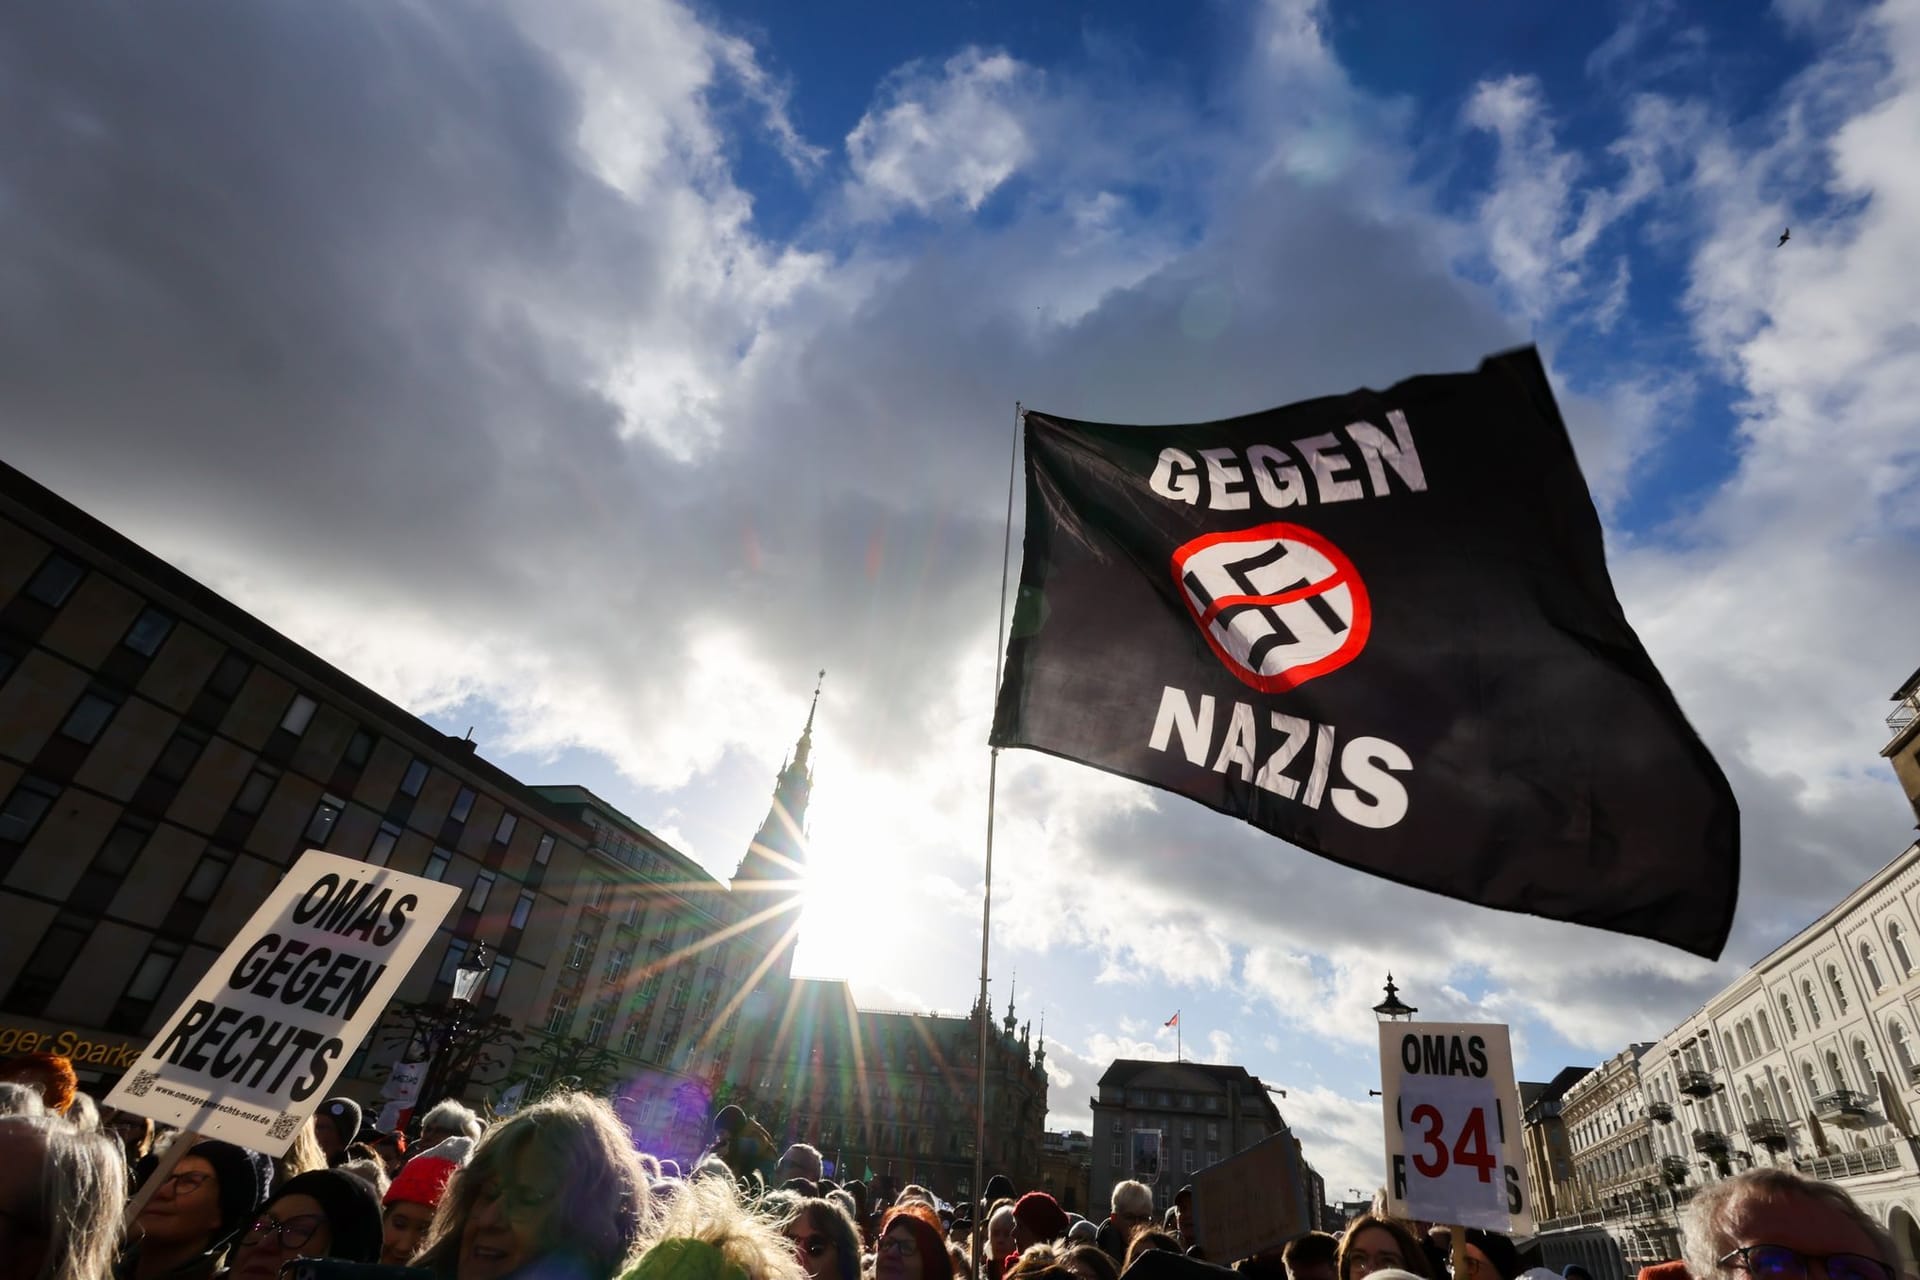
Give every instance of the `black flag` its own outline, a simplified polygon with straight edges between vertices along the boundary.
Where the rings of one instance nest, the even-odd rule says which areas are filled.
[[[1599,522],[1538,357],[1530,348],[1487,359],[1476,373],[1412,378],[1383,393],[1360,391],[1221,422],[1157,427],[1096,424],[1026,412],[1028,518],[1020,590],[992,739],[996,746],[1036,748],[1176,792],[1351,867],[1467,901],[1639,935],[1716,958],[1729,934],[1738,881],[1738,809],[1724,775],[1691,728],[1623,614],[1606,571]]]

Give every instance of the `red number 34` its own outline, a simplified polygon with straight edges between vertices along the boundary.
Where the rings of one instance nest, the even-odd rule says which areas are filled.
[[[1414,1153],[1411,1158],[1416,1171],[1423,1177],[1438,1178],[1448,1169],[1449,1161],[1476,1170],[1479,1182],[1490,1183],[1497,1161],[1488,1148],[1484,1108],[1476,1107],[1469,1112],[1450,1150],[1446,1142],[1445,1119],[1437,1108],[1430,1104],[1421,1104],[1413,1109],[1410,1119],[1423,1127],[1421,1139],[1427,1150]]]

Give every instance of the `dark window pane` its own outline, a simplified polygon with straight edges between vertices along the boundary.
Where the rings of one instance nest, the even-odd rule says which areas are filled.
[[[58,553],[52,553],[26,585],[25,594],[42,603],[56,608],[63,604],[85,575],[84,567]]]
[[[228,651],[207,684],[207,689],[218,697],[230,700],[236,695],[244,683],[253,666],[252,661],[237,651]]]
[[[234,809],[244,814],[257,814],[263,808],[273,789],[275,778],[264,771],[256,770],[247,778],[234,802]]]
[[[428,775],[428,765],[422,760],[416,758],[410,764],[400,785],[400,792],[409,796],[417,797]]]
[[[535,901],[535,895],[529,891],[522,891],[517,899],[510,918],[510,927],[516,929],[524,927],[530,914]]]
[[[368,864],[386,866],[401,833],[398,827],[390,823],[383,823],[376,832],[368,849],[365,860]]]
[[[510,970],[512,962],[511,958],[503,956],[495,959],[489,971],[483,992],[484,998],[493,999],[498,997]]]
[[[344,802],[332,795],[323,795],[305,831],[305,839],[311,845],[324,847],[342,811]]]
[[[375,739],[369,731],[361,729],[356,731],[350,740],[343,755],[343,763],[354,768],[363,767],[368,761]]]
[[[137,618],[122,642],[126,647],[144,656],[153,656],[169,634],[174,622],[171,616],[156,608],[149,606]]]
[[[208,854],[199,862],[182,893],[183,900],[198,905],[210,903],[219,889],[231,864],[231,859],[213,854]]]
[[[534,858],[535,864],[544,865],[548,863],[554,844],[554,837],[550,834],[543,833],[537,844]]]
[[[79,742],[92,744],[111,719],[118,705],[117,701],[92,691],[83,694],[61,726],[60,733]]]
[[[0,810],[0,841],[25,842],[61,791],[58,787],[41,779],[29,777],[22,780]]]
[[[505,844],[509,843],[517,825],[517,819],[515,815],[509,812],[503,814],[498,824],[493,838],[496,843]]]
[[[153,773],[164,780],[177,783],[183,781],[197,759],[206,740],[202,735],[189,731],[183,730],[176,733],[163,750],[153,767]]]
[[[441,880],[450,861],[450,855],[442,849],[436,848],[432,852],[428,862],[422,873],[425,877],[436,880]]]
[[[124,876],[132,867],[138,855],[150,836],[152,830],[136,825],[123,823],[116,826],[103,843],[94,861],[92,871],[116,877]]]
[[[470,814],[475,798],[475,793],[469,788],[462,787],[458,793],[449,814],[450,820],[464,823]]]
[[[159,996],[183,951],[173,944],[156,941],[136,972],[126,992],[127,1000],[151,1001]]]
[[[304,733],[317,707],[315,700],[304,694],[296,694],[289,705],[280,724],[280,728],[297,736]]]
[[[455,973],[465,958],[469,946],[465,940],[456,938],[450,941],[436,980],[442,983],[452,984]]]

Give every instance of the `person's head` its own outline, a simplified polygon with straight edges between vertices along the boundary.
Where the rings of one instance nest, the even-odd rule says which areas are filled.
[[[1562,1280],[1593,1280],[1591,1273],[1578,1263],[1570,1263],[1565,1265],[1561,1272]]]
[[[1755,1169],[1705,1187],[1688,1203],[1681,1220],[1682,1256],[1695,1280],[1778,1280],[1782,1277],[1823,1273],[1827,1280],[1897,1280],[1902,1272],[1894,1241],[1840,1187],[1781,1169]],[[1817,1270],[1808,1264],[1820,1259]]]
[[[80,1132],[99,1132],[101,1128],[101,1118],[98,1105],[92,1097],[84,1092],[76,1091],[70,1105],[65,1114],[65,1118],[71,1127]]]
[[[1288,1280],[1337,1280],[1338,1273],[1336,1264],[1339,1242],[1336,1237],[1326,1232],[1311,1231],[1288,1242],[1281,1254]]]
[[[44,1105],[49,1111],[64,1115],[70,1106],[77,1091],[77,1077],[70,1060],[64,1056],[48,1053],[34,1053],[15,1056],[0,1062],[0,1082],[17,1082],[38,1090]]]
[[[622,1280],[807,1280],[792,1245],[770,1218],[750,1210],[742,1201],[731,1178],[699,1178],[676,1189],[675,1194],[661,1202],[640,1243],[638,1259]]]
[[[260,1215],[240,1234],[227,1280],[277,1280],[282,1264],[298,1257],[327,1258],[366,1263],[377,1261],[381,1246],[380,1206],[371,1189],[360,1179],[335,1169],[309,1171],[287,1181],[279,1188]]]
[[[788,1147],[778,1160],[775,1173],[775,1184],[782,1184],[795,1179],[804,1179],[816,1184],[824,1178],[824,1163],[822,1155],[816,1148],[806,1144],[795,1144]]]
[[[987,1241],[990,1255],[996,1259],[1001,1259],[1016,1251],[1016,1222],[1013,1205],[1003,1204],[993,1210],[988,1221],[988,1236]]]
[[[162,1248],[170,1253],[199,1254],[219,1248],[252,1222],[268,1198],[272,1176],[271,1162],[259,1153],[223,1141],[207,1140],[196,1143],[158,1184],[136,1222],[136,1233],[144,1248]]]
[[[984,1198],[989,1205],[1002,1199],[1011,1200],[1015,1198],[1015,1187],[1010,1177],[1004,1174],[995,1174],[988,1179],[984,1189]]]
[[[383,1198],[381,1263],[392,1265],[407,1265],[416,1254],[448,1185],[457,1167],[452,1160],[423,1155],[406,1163],[392,1182]]]
[[[405,1162],[407,1144],[404,1133],[397,1131],[379,1133],[369,1145],[380,1160],[389,1178],[396,1176]]]
[[[314,1123],[310,1121],[300,1126],[286,1152],[275,1161],[280,1180],[287,1180],[306,1172],[328,1167],[328,1157],[319,1144]]]
[[[456,1280],[494,1280],[541,1258],[573,1258],[592,1274],[609,1275],[625,1261],[649,1212],[650,1194],[627,1132],[607,1102],[581,1092],[554,1093],[484,1133],[469,1162],[443,1198],[415,1264]]]
[[[125,1198],[126,1172],[117,1143],[102,1135],[77,1132],[54,1115],[0,1117],[0,1280],[93,1280],[107,1274],[120,1241],[121,1211]]]
[[[1340,1240],[1337,1254],[1338,1280],[1362,1280],[1372,1272],[1387,1268],[1404,1269],[1424,1276],[1427,1272],[1425,1254],[1407,1225],[1395,1218],[1370,1213],[1357,1216],[1348,1225]]]
[[[350,1098],[334,1097],[324,1101],[312,1116],[312,1126],[316,1141],[329,1162],[336,1163],[356,1137],[360,1126],[361,1114],[359,1105]]]
[[[1517,1248],[1506,1235],[1475,1228],[1468,1228],[1463,1243],[1467,1275],[1455,1280],[1516,1280],[1525,1268]]]
[[[370,1149],[356,1143],[348,1152],[349,1157],[336,1166],[340,1170],[365,1182],[374,1193],[377,1199],[383,1198],[389,1186],[390,1181],[383,1165]]]
[[[124,1157],[130,1167],[151,1150],[154,1136],[154,1124],[150,1118],[133,1113],[112,1108],[102,1108],[102,1131],[122,1143]]]
[[[1153,1193],[1149,1187],[1137,1180],[1124,1180],[1115,1184],[1110,1195],[1111,1216],[1115,1224],[1129,1236],[1150,1224],[1153,1212]]]
[[[1064,1264],[1077,1280],[1119,1280],[1119,1269],[1117,1263],[1103,1250],[1091,1243],[1077,1244],[1064,1252]]]
[[[1176,1236],[1159,1229],[1149,1227],[1134,1234],[1129,1244],[1127,1254],[1121,1269],[1124,1274],[1143,1253],[1159,1250],[1182,1255],[1184,1247]]]
[[[48,1113],[40,1090],[35,1086],[18,1081],[0,1081],[0,1116],[18,1115],[23,1116],[41,1116]]]
[[[1021,1197],[1014,1206],[1014,1234],[1016,1250],[1023,1254],[1033,1245],[1053,1242],[1065,1236],[1071,1224],[1066,1214],[1050,1194],[1040,1191],[1032,1191]]]
[[[811,1280],[860,1280],[860,1245],[858,1231],[850,1215],[834,1199],[803,1199],[782,1227],[783,1234],[792,1242],[796,1258]]]
[[[929,1207],[915,1200],[889,1209],[876,1236],[876,1259],[874,1280],[953,1280],[952,1264],[937,1217]]]
[[[1098,1225],[1089,1219],[1075,1218],[1069,1229],[1067,1238],[1070,1245],[1095,1244],[1098,1238]]]
[[[1051,1243],[1041,1242],[1024,1249],[1012,1267],[1007,1271],[1005,1280],[1076,1280],[1075,1273],[1066,1265],[1066,1251]]]
[[[480,1138],[484,1127],[477,1113],[453,1099],[444,1099],[428,1110],[420,1120],[420,1143],[423,1148],[435,1145],[448,1138],[459,1137],[476,1140]]]

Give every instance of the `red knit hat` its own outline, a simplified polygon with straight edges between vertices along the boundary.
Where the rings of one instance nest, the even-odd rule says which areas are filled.
[[[1037,1239],[1043,1241],[1053,1241],[1065,1236],[1071,1226],[1070,1219],[1051,1194],[1039,1191],[1031,1191],[1019,1198],[1014,1207],[1014,1219]]]
[[[384,1197],[383,1204],[390,1205],[399,1202],[417,1203],[430,1208],[436,1208],[458,1166],[453,1161],[438,1157],[419,1156],[405,1164],[393,1180]]]

